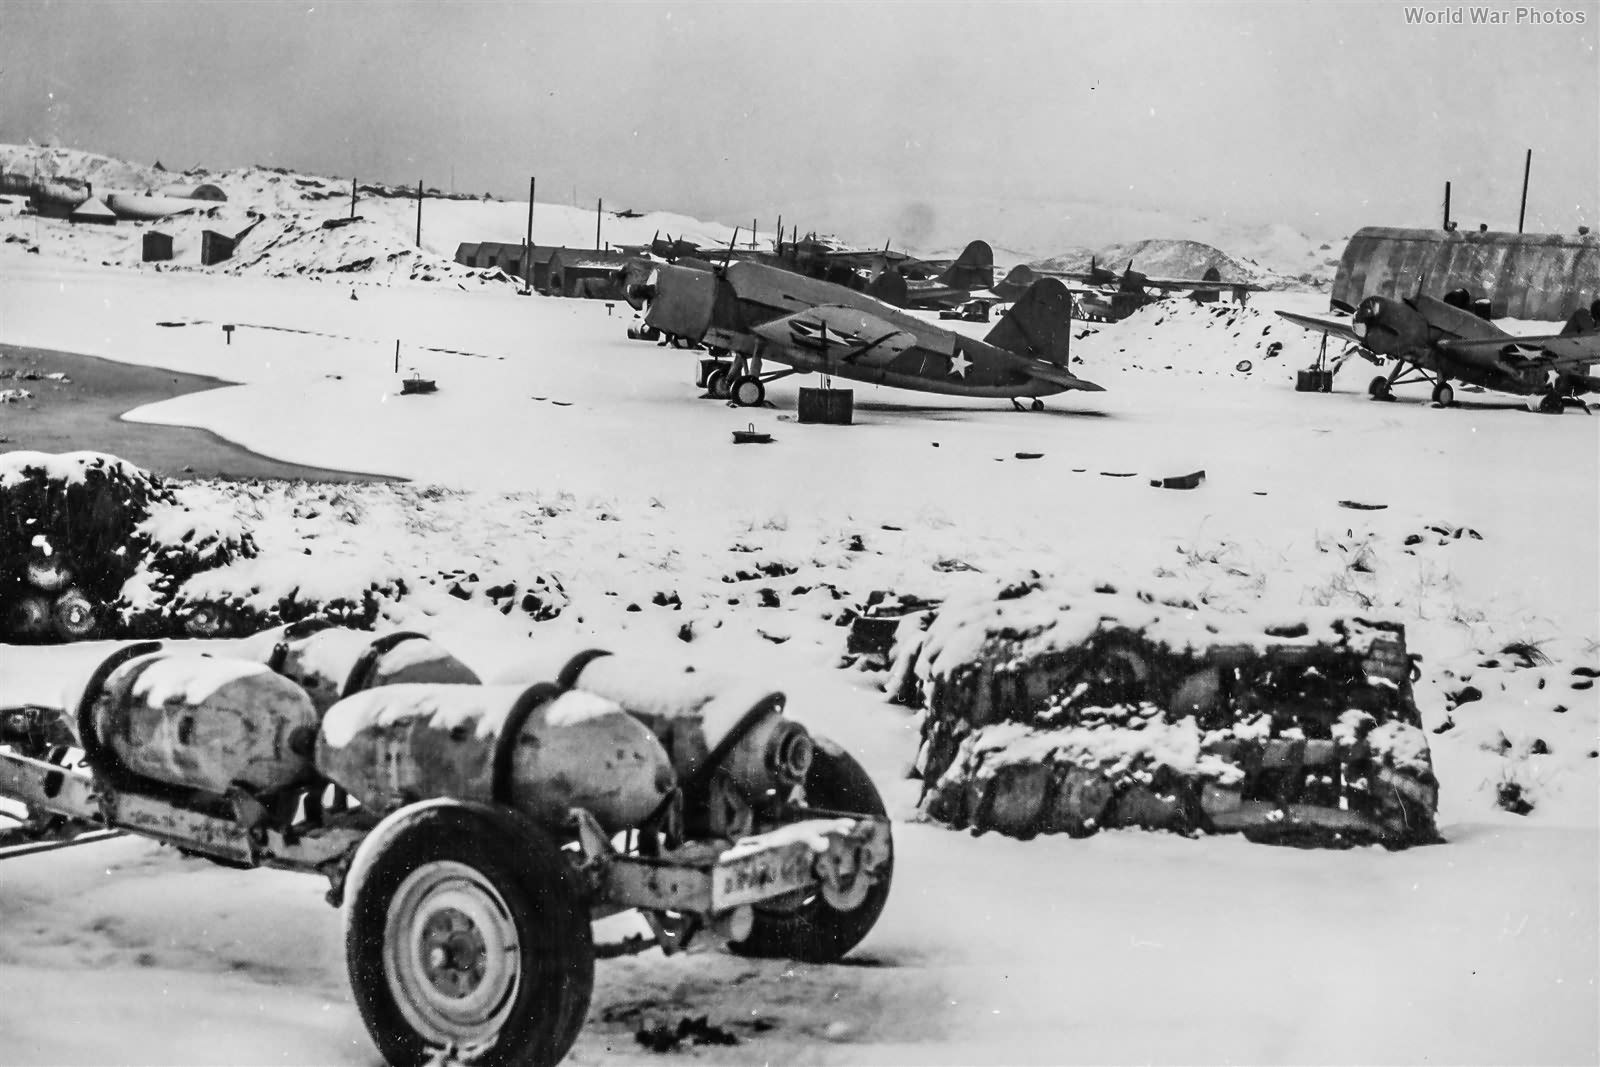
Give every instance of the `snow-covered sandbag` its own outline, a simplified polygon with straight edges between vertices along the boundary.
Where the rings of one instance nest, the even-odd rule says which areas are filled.
[[[985,599],[943,605],[926,632],[912,631],[913,648],[896,650],[914,700],[927,704],[918,759],[925,813],[949,824],[1025,837],[1048,832],[1089,833],[1106,826],[1142,826],[1186,831],[1240,831],[1255,839],[1338,846],[1369,841],[1398,846],[1436,841],[1437,781],[1411,690],[1412,670],[1402,625],[1311,608],[1289,621],[1223,613],[1182,600],[1037,579],[1008,587]]]

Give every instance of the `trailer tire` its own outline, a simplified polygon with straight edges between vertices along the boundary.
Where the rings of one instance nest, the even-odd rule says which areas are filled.
[[[893,848],[891,839],[889,860],[860,905],[849,911],[839,911],[827,903],[819,892],[791,907],[754,907],[754,924],[748,938],[728,945],[738,955],[761,958],[789,958],[812,963],[832,963],[843,957],[866,937],[878,919],[888,899],[893,875]],[[814,735],[815,754],[804,784],[807,806],[818,809],[886,816],[886,808],[870,776],[848,752],[828,738]]]
[[[372,847],[359,848],[348,879],[345,915],[346,959],[352,991],[367,1029],[386,1062],[397,1067],[435,1062],[442,1056],[510,1067],[549,1067],[562,1061],[582,1027],[593,991],[594,955],[589,912],[576,875],[548,833],[518,812],[486,805],[429,802],[400,810],[373,831]]]

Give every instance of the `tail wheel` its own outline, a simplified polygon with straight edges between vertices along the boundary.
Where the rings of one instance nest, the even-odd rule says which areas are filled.
[[[462,1061],[523,1067],[549,1067],[563,1059],[581,1029],[592,994],[594,959],[590,920],[574,875],[549,835],[526,818],[503,809],[442,805],[418,809],[392,829],[373,858],[353,878],[346,914],[346,955],[351,987],[369,1033],[389,1065],[420,1065],[454,1057]]]
[[[710,373],[706,379],[706,392],[715,399],[727,399],[730,394],[730,385],[728,371],[724,368],[718,368]]]
[[[758,406],[765,400],[765,390],[764,385],[759,379],[752,376],[745,376],[738,379],[731,384],[730,395],[735,404],[742,407]]]
[[[756,907],[751,935],[728,946],[739,955],[762,958],[790,958],[813,963],[836,962],[864,939],[877,921],[887,901],[893,877],[892,843],[890,859],[851,910],[840,910],[823,897],[821,890],[802,899]],[[803,786],[807,806],[824,810],[886,816],[886,809],[877,788],[861,765],[834,741],[814,735],[815,754]]]
[[[1453,389],[1448,383],[1442,382],[1434,387],[1432,394],[1432,402],[1442,407],[1450,407],[1454,401]]]

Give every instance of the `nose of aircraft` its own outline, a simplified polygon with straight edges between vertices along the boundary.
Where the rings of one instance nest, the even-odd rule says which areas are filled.
[[[1367,339],[1371,324],[1381,320],[1382,312],[1382,305],[1380,300],[1374,296],[1361,302],[1353,316],[1352,325],[1352,331],[1358,338]]]
[[[647,306],[656,296],[659,277],[659,273],[653,270],[642,279],[634,279],[624,286],[624,294],[627,301],[634,310],[644,310]]]

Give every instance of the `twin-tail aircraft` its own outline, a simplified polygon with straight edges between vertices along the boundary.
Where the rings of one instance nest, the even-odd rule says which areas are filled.
[[[1600,390],[1600,379],[1589,373],[1593,364],[1600,363],[1600,299],[1587,310],[1576,311],[1559,335],[1513,336],[1486,319],[1465,290],[1455,290],[1442,300],[1420,294],[1405,300],[1373,295],[1362,300],[1350,318],[1333,318],[1279,311],[1278,315],[1307,329],[1342,337],[1379,356],[1394,360],[1388,374],[1372,378],[1367,391],[1373,399],[1392,400],[1394,386],[1416,382],[1432,383],[1432,401],[1444,408],[1454,403],[1453,380],[1499,392],[1538,398],[1537,411],[1559,415],[1568,403],[1588,408],[1577,396]]]
[[[877,385],[966,397],[1010,399],[1019,410],[1028,398],[1034,410],[1043,410],[1042,397],[1072,390],[1102,391],[1102,387],[1078,377],[1069,370],[1071,296],[1059,280],[1045,278],[1021,296],[1008,314],[981,341],[953,332],[850,288],[751,261],[736,261],[709,271],[676,265],[651,265],[625,288],[629,303],[643,312],[646,325],[677,339],[705,345],[721,362],[705,382],[709,393],[744,407],[762,404],[768,383],[793,374],[812,372]],[[779,364],[784,370],[763,371],[767,362]]]

